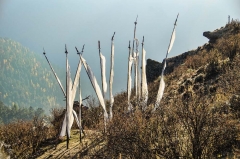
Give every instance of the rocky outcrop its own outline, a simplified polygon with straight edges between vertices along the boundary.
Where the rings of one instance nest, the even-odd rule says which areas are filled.
[[[228,24],[224,27],[222,27],[211,32],[209,31],[203,32],[203,36],[209,39],[209,43],[204,44],[204,45],[199,47],[195,50],[192,50],[181,54],[177,56],[173,57],[167,59],[167,66],[165,71],[164,74],[168,74],[172,72],[175,68],[184,63],[188,56],[191,56],[196,54],[200,51],[205,50],[208,52],[209,51],[213,48],[213,44],[217,39],[222,38],[226,38],[230,35],[232,35],[240,32],[240,23],[236,21],[234,21],[229,24]],[[150,83],[157,79],[161,74],[162,68],[162,63],[151,59],[147,59],[147,63],[146,68],[147,79],[148,83]]]
[[[181,54],[177,56],[172,57],[167,59],[167,65],[164,74],[168,74],[172,72],[173,72],[174,68],[175,68],[184,63],[187,57],[193,55],[197,53],[198,51],[203,49],[203,47],[207,47],[207,44],[202,47],[198,47],[198,49],[196,50],[192,50]],[[148,83],[150,83],[154,81],[156,79],[161,75],[161,71],[162,71],[163,64],[154,60],[150,59],[147,59],[146,71],[147,79]]]
[[[240,29],[239,23],[238,23],[234,21],[230,22],[232,23],[226,25],[225,27],[221,27],[220,29],[217,29],[213,31],[212,32],[208,31],[203,32],[203,36],[209,39],[209,43],[214,43],[217,39],[228,36],[228,35],[235,34],[239,32],[239,27]]]

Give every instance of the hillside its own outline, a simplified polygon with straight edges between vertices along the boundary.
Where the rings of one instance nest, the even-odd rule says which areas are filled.
[[[239,53],[240,45],[240,25],[238,21],[233,21],[232,23],[211,32],[209,31],[204,32],[203,35],[209,39],[209,42],[201,46],[194,50],[189,51],[174,57],[167,59],[167,66],[165,72],[165,79],[166,87],[162,103],[163,105],[169,102],[170,99],[183,98],[187,98],[193,95],[196,95],[200,98],[212,97],[216,104],[218,102],[228,103],[236,95],[240,95],[240,73],[239,75],[240,70],[239,63],[240,57]],[[148,58],[147,69],[147,76],[150,88],[151,96],[153,98],[157,91],[159,82],[159,77],[162,68],[162,64]]]
[[[204,158],[236,158],[240,157],[240,126],[239,122],[240,112],[240,69],[239,65],[240,61],[240,21],[233,21],[224,27],[211,32],[206,32],[202,34],[209,38],[209,42],[196,49],[168,59],[167,69],[164,76],[164,80],[166,85],[163,97],[161,101],[160,106],[156,111],[152,111],[155,102],[159,84],[158,70],[162,68],[162,64],[148,59],[148,69],[152,67],[151,72],[148,72],[148,89],[149,93],[147,105],[147,111],[142,111],[141,106],[145,103],[137,101],[133,94],[130,100],[134,108],[133,112],[127,112],[127,92],[122,92],[115,96],[113,110],[113,119],[109,121],[105,133],[104,128],[102,109],[95,99],[88,99],[87,102],[88,109],[83,109],[82,113],[83,125],[86,135],[83,135],[82,143],[79,143],[79,137],[78,130],[71,130],[70,147],[67,151],[66,146],[65,138],[59,139],[58,137],[60,126],[64,116],[62,110],[55,110],[52,122],[52,126],[44,131],[39,124],[39,131],[32,131],[33,133],[29,134],[29,141],[20,136],[10,140],[6,134],[11,131],[18,134],[15,130],[11,130],[7,127],[0,132],[0,139],[9,144],[19,140],[21,144],[14,145],[16,150],[11,154],[17,158],[59,158],[135,158],[140,159],[151,158],[155,159],[164,158],[191,158],[195,159]],[[22,148],[31,144],[31,148],[27,148],[28,152]],[[31,138],[32,134],[40,138]],[[50,140],[54,135],[56,140]],[[41,133],[46,134],[41,138]],[[30,131],[23,131],[27,133]]]
[[[155,100],[159,85],[159,75],[162,64],[152,60],[148,59],[148,74],[149,90],[148,111],[144,112],[138,111],[141,106],[137,104],[136,100],[132,97],[132,104],[136,109],[135,113],[129,116],[124,113],[127,109],[127,97],[126,92],[122,92],[115,97],[114,110],[114,117],[113,121],[109,123],[107,133],[97,138],[99,142],[92,145],[96,139],[88,141],[91,144],[78,144],[78,141],[69,141],[76,145],[68,151],[61,143],[56,149],[50,148],[41,158],[48,156],[50,158],[56,157],[57,152],[64,152],[57,158],[67,158],[70,154],[74,158],[80,156],[88,158],[188,158],[228,158],[239,157],[240,144],[239,140],[240,132],[240,127],[239,123],[240,111],[239,107],[240,103],[240,69],[239,65],[240,61],[240,22],[234,21],[224,27],[211,32],[205,32],[203,35],[209,38],[209,43],[203,45],[195,50],[190,51],[168,59],[168,63],[164,78],[166,85],[164,95],[159,108],[155,113],[151,113]],[[87,120],[95,118],[86,116],[82,118]],[[77,152],[77,144],[79,148]]]
[[[55,107],[62,105],[63,97],[62,93],[44,57],[45,56],[40,56],[31,51],[27,48],[23,46],[19,43],[7,38],[0,38],[0,75],[1,79],[0,86],[0,100],[6,105],[10,106],[17,105],[20,107],[27,107],[27,108],[31,106],[35,108],[45,108],[47,114],[50,108]],[[55,70],[62,80],[65,72],[58,67],[54,66]]]

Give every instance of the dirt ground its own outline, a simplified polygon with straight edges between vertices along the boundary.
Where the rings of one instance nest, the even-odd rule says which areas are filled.
[[[82,133],[83,139],[82,137],[82,142],[80,142],[80,137],[79,130],[72,130],[71,135],[71,137],[69,143],[69,149],[67,149],[66,141],[65,137],[60,143],[56,144],[51,144],[41,148],[44,153],[40,156],[36,158],[39,159],[74,159],[79,158],[84,159],[93,158],[91,157],[104,147],[104,141],[100,134],[95,131],[89,130],[85,130],[85,137]]]

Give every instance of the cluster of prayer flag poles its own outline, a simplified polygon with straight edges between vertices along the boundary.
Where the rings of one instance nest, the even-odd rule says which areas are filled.
[[[99,100],[99,102],[103,109],[105,130],[106,130],[107,121],[113,119],[113,109],[114,99],[112,91],[113,87],[114,69],[114,39],[115,31],[111,39],[111,58],[110,60],[111,64],[110,68],[109,89],[109,93],[110,105],[109,116],[106,108],[105,99],[105,95],[107,91],[106,72],[106,60],[101,51],[100,45],[100,41],[98,41],[98,45],[100,61],[101,75],[102,85],[102,89],[100,89],[99,85],[90,67],[82,56],[84,49],[84,44],[81,52],[78,51],[77,47],[75,47],[76,51],[79,56],[79,60],[77,68],[75,75],[74,82],[71,78],[70,67],[68,60],[68,52],[65,44],[66,64],[66,89],[64,89],[58,77],[48,59],[46,55],[45,49],[43,53],[61,89],[66,100],[66,111],[63,123],[61,132],[59,136],[62,137],[66,135],[67,137],[67,150],[69,146],[70,131],[75,117],[75,119],[80,130],[80,142],[81,140],[81,132],[83,132],[81,121],[81,110],[82,100],[80,84],[80,78],[81,66],[83,65],[85,69],[94,90]],[[128,112],[133,112],[133,107],[130,101],[132,86],[131,88],[132,80],[131,76],[132,74],[132,67],[136,68],[135,69],[134,76],[135,77],[134,81],[135,97],[140,105],[140,99],[141,101],[141,106],[143,111],[145,111],[147,107],[148,93],[146,71],[146,52],[144,48],[144,35],[142,42],[142,58],[141,85],[140,82],[139,59],[139,53],[138,49],[139,43],[138,39],[136,37],[136,31],[137,17],[135,23],[134,29],[133,48],[130,47],[130,40],[128,45],[129,52],[128,63],[127,94],[128,108]],[[167,57],[173,45],[175,38],[175,29],[178,17],[178,14],[175,21],[173,30],[168,48],[166,56],[164,60],[163,65],[160,82],[159,88],[156,99],[155,105],[152,111],[154,111],[158,108],[164,92],[165,84],[163,77],[166,64]],[[77,115],[73,108],[73,105],[76,94],[77,88],[79,85],[79,115]],[[134,48],[136,42],[136,52]]]

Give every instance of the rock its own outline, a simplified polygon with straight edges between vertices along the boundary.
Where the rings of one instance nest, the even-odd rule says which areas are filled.
[[[217,39],[221,37],[221,33],[217,32],[213,32],[208,31],[204,32],[203,31],[203,36],[207,38],[208,38],[210,43],[214,43]]]

